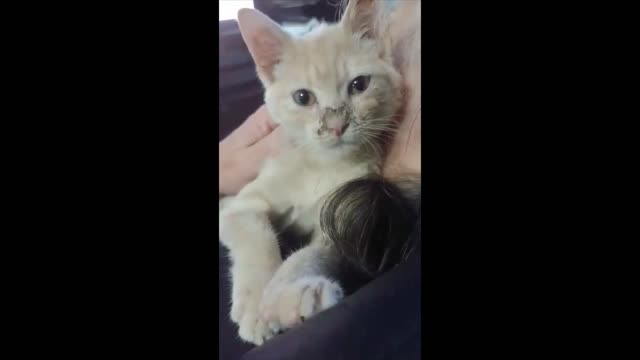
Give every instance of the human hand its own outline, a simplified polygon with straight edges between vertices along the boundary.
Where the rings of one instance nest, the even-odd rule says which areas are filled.
[[[219,143],[219,194],[235,195],[242,187],[256,178],[264,162],[268,157],[276,154],[286,143],[285,138],[276,124],[272,122],[265,105],[262,105],[237,128],[228,136]]]

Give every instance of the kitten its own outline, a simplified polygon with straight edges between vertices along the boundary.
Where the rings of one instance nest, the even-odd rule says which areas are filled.
[[[259,345],[279,331],[293,327],[305,319],[333,305],[343,297],[343,289],[330,275],[339,258],[330,240],[320,230],[320,210],[326,197],[343,183],[367,175],[380,173],[382,162],[382,136],[393,127],[393,119],[401,106],[400,75],[393,67],[388,42],[374,24],[372,17],[378,2],[369,0],[351,0],[338,24],[321,24],[302,37],[296,38],[286,33],[274,22],[256,10],[243,9],[237,14],[241,33],[256,64],[258,76],[265,87],[265,102],[273,120],[279,124],[294,145],[293,149],[268,160],[257,178],[242,189],[235,197],[223,199],[220,205],[220,241],[228,248],[232,264],[231,273],[233,285],[231,319],[239,325],[239,334],[242,339]],[[290,220],[313,234],[309,244],[282,261],[277,235],[269,221],[269,215],[290,213]]]

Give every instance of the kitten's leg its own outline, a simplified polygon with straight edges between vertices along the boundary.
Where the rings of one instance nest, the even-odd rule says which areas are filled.
[[[238,323],[240,337],[246,341],[260,345],[274,334],[259,315],[258,309],[263,290],[282,261],[276,236],[269,222],[267,215],[268,204],[260,199],[239,197],[223,209],[220,214],[220,240],[228,248],[232,264],[231,270],[232,280],[232,302],[231,317],[234,322]]]
[[[332,268],[337,265],[337,256],[327,245],[313,244],[296,252],[285,260],[267,286],[264,292],[260,306],[260,311],[263,318],[274,332],[294,326],[317,313],[330,307],[343,298],[343,291],[340,285],[328,277]]]

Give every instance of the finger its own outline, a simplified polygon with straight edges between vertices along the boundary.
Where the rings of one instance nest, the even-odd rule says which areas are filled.
[[[252,145],[272,132],[278,126],[271,119],[265,105],[263,105],[252,114],[236,129],[229,136],[226,140],[232,143],[234,147],[247,147]]]
[[[259,140],[248,148],[248,156],[259,158],[263,159],[269,156],[276,155],[285,148],[289,146],[289,144],[286,139],[281,128],[277,128],[266,136]]]
[[[233,171],[238,175],[238,179],[242,184],[242,186],[256,178],[266,158],[275,153],[278,149],[281,142],[280,139],[280,131],[277,129],[271,133],[259,140],[254,144],[246,148],[239,149],[235,155],[236,159],[236,167]]]
[[[225,173],[224,190],[228,193],[233,194],[237,192],[248,183],[254,180],[257,176],[266,158],[277,153],[289,145],[284,136],[281,129],[278,128],[251,146],[246,148],[241,148],[228,155],[233,157],[232,165],[224,169]]]

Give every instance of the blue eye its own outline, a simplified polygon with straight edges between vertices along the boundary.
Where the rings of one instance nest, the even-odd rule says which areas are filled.
[[[305,89],[301,89],[296,91],[291,95],[296,103],[302,106],[307,106],[311,105],[315,102],[315,98],[313,94],[309,91]]]
[[[364,92],[368,87],[370,80],[371,76],[358,76],[350,82],[348,89],[349,96],[350,95],[351,95]]]

